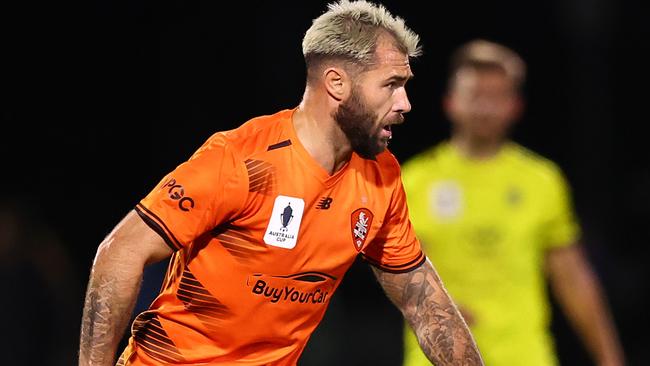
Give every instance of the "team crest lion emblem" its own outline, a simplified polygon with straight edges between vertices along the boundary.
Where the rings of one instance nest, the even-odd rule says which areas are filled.
[[[363,247],[367,238],[372,222],[374,216],[371,211],[365,208],[360,208],[351,213],[351,231],[353,243],[357,251],[360,251]]]

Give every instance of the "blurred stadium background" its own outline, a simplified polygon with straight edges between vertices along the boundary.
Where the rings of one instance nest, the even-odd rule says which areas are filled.
[[[5,2],[0,8],[2,35],[3,140],[0,149],[3,172],[0,194],[0,261],[4,290],[2,312],[7,320],[1,344],[1,364],[66,365],[75,363],[84,290],[96,246],[121,217],[171,169],[187,157],[214,131],[235,127],[250,117],[297,105],[303,92],[304,74],[300,39],[312,20],[324,10],[326,2],[253,1],[233,3],[135,0],[127,1],[101,0],[69,3]],[[528,61],[527,112],[515,132],[516,140],[559,163],[572,185],[589,255],[607,292],[630,365],[648,365],[648,307],[650,188],[650,156],[647,137],[650,34],[646,4],[630,0],[557,0],[528,2],[498,0],[490,2],[384,1],[385,5],[422,36],[424,55],[412,65],[416,78],[408,85],[413,109],[402,126],[396,127],[391,149],[401,161],[446,136],[447,128],[440,106],[449,52],[460,43],[474,37],[486,37],[512,46]],[[400,365],[401,317],[377,287],[366,265],[353,266],[303,357],[302,365]],[[590,365],[586,353],[561,316],[555,314],[554,328],[563,365]],[[156,289],[157,267],[149,271],[139,306],[144,306]]]

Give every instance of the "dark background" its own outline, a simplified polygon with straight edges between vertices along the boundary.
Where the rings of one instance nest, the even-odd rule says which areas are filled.
[[[304,68],[301,51],[301,38],[313,19],[325,10],[325,2],[269,2],[113,1],[105,0],[73,3],[4,2],[0,7],[2,38],[2,174],[0,190],[0,233],[20,245],[0,251],[3,287],[2,314],[6,317],[0,361],[22,360],[18,364],[73,364],[77,348],[84,289],[97,245],[115,224],[170,170],[185,159],[214,131],[233,128],[251,117],[298,105],[304,88]],[[573,188],[575,205],[584,229],[586,249],[606,290],[630,365],[647,365],[648,324],[648,219],[650,215],[650,155],[647,151],[648,61],[650,26],[642,3],[628,0],[555,0],[531,2],[498,0],[489,2],[385,1],[387,8],[402,17],[421,36],[425,54],[411,64],[416,78],[407,85],[413,108],[404,125],[395,128],[391,149],[401,161],[447,136],[448,128],[440,107],[449,52],[462,42],[480,36],[510,45],[528,61],[527,112],[513,133],[516,140],[561,165]],[[401,354],[401,318],[376,285],[366,265],[354,265],[306,351],[302,365],[398,365]],[[590,365],[584,349],[557,311],[553,324],[563,365]],[[156,272],[149,271],[146,285],[156,287]],[[152,296],[145,286],[143,297]]]

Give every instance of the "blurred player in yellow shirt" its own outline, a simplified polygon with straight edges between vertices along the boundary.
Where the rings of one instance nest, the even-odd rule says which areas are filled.
[[[451,58],[451,72],[444,107],[453,127],[451,139],[415,156],[403,165],[403,179],[413,223],[425,251],[435,265],[473,332],[486,364],[490,366],[545,366],[558,364],[550,330],[550,310],[545,283],[547,278],[565,313],[598,365],[624,365],[623,354],[604,295],[596,277],[579,245],[580,228],[574,215],[569,188],[563,174],[556,164],[511,141],[507,133],[524,109],[520,91],[525,78],[525,64],[518,54],[502,45],[484,40],[474,40],[460,47]],[[428,365],[411,330],[405,326],[405,366]]]

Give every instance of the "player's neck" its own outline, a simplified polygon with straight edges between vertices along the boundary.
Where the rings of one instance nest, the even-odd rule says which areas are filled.
[[[488,160],[493,158],[498,155],[505,142],[502,140],[493,140],[474,138],[458,135],[454,135],[451,139],[451,143],[459,152],[463,157],[474,160]]]
[[[293,116],[293,124],[298,138],[303,146],[316,162],[331,175],[343,168],[350,159],[352,151],[350,147],[349,143],[330,115],[324,111],[319,111],[319,109],[303,102],[300,105]]]

